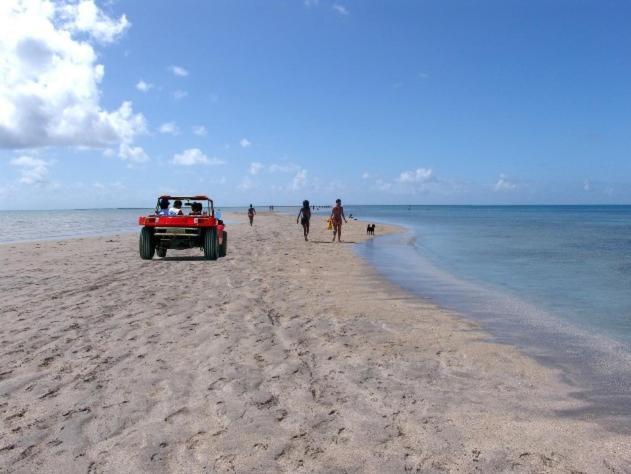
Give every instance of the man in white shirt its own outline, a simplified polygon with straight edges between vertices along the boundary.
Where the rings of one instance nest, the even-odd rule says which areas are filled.
[[[170,216],[174,216],[183,215],[182,206],[182,202],[179,200],[175,200],[172,207],[168,211]]]

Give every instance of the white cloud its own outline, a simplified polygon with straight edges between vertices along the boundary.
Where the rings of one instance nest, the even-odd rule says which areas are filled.
[[[272,173],[280,172],[283,173],[287,173],[295,171],[300,170],[299,166],[292,163],[287,163],[289,164],[273,164],[269,166],[269,171]]]
[[[184,77],[188,76],[189,72],[185,69],[179,66],[174,65],[169,68],[169,69],[175,76]]]
[[[175,90],[173,93],[173,97],[177,100],[183,99],[184,98],[188,96],[188,92],[187,91],[179,90]]]
[[[366,172],[364,172],[361,177],[363,178],[361,179],[369,179],[371,177],[370,173]]]
[[[499,178],[497,182],[494,187],[495,191],[508,191],[516,189],[517,185],[513,182],[509,180],[507,176],[504,174],[500,174]]]
[[[251,146],[251,142],[245,138],[242,138],[239,143],[241,147],[246,148]]]
[[[256,185],[255,183],[249,176],[245,176],[237,187],[241,190],[246,191],[252,189],[257,186]]]
[[[349,14],[350,13],[348,9],[344,6],[339,4],[333,4],[332,9],[337,13],[344,16]]]
[[[291,191],[296,191],[304,188],[307,183],[307,173],[308,173],[306,169],[300,169],[295,175],[290,186]]]
[[[13,166],[20,168],[21,177],[18,181],[22,184],[40,186],[48,183],[47,174],[48,176],[48,168],[51,163],[41,159],[28,156],[21,156],[17,158],[11,159],[9,163]]]
[[[429,182],[434,180],[434,178],[432,170],[428,168],[417,168],[416,170],[410,171],[405,171],[400,174],[398,181],[402,183],[424,183]]]
[[[177,165],[186,166],[191,166],[203,164],[204,165],[220,165],[226,163],[222,160],[215,157],[209,157],[196,147],[192,149],[187,149],[181,153],[173,155],[172,163]]]
[[[149,157],[145,152],[142,147],[129,145],[124,143],[119,146],[119,157],[124,160],[133,163],[143,163],[149,161]]]
[[[179,129],[176,124],[175,122],[168,122],[161,125],[160,125],[159,129],[158,129],[160,133],[165,134],[178,135],[179,133]]]
[[[64,29],[88,34],[98,41],[104,43],[112,43],[126,31],[131,25],[124,14],[118,20],[110,18],[100,10],[93,0],[82,0],[77,3],[73,3],[57,2],[59,10],[59,15],[63,22]],[[21,1],[17,1],[23,5],[27,2]],[[50,3],[46,1],[43,3]]]
[[[35,1],[0,1],[0,124],[0,148],[16,149],[55,146],[104,147],[132,143],[136,135],[146,131],[145,118],[140,114],[134,114],[131,102],[123,102],[119,108],[112,111],[104,110],[100,104],[101,93],[99,86],[105,73],[104,66],[97,63],[97,55],[90,40],[111,44],[130,26],[124,15],[117,20],[107,16],[90,0],[76,2],[43,0]]]
[[[388,191],[392,188],[392,184],[389,182],[383,180],[383,179],[380,178],[375,181],[375,187],[379,190],[384,191]]]
[[[136,89],[142,92],[147,92],[154,87],[154,85],[150,83],[145,82],[144,80],[140,80],[136,85]]]
[[[424,80],[429,78],[430,76],[430,74],[425,72],[421,72],[416,76],[420,79],[422,79]]]
[[[304,5],[307,7],[313,7],[318,6],[319,2],[319,0],[304,0]]]
[[[264,165],[262,163],[258,162],[252,162],[250,165],[249,169],[249,173],[253,175],[255,175],[259,173],[264,167]]]
[[[203,136],[207,135],[207,130],[205,126],[201,125],[199,126],[194,126],[192,129],[194,134],[198,136]]]

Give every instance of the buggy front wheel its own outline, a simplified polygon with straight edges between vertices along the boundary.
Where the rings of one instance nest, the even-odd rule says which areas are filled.
[[[155,251],[155,242],[153,236],[153,229],[144,226],[141,230],[139,240],[139,251],[141,259],[149,260],[153,258]]]
[[[204,258],[211,260],[217,260],[219,251],[218,246],[217,230],[213,227],[211,227],[204,232],[203,241]]]

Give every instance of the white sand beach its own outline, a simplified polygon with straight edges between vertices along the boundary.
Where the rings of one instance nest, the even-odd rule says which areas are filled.
[[[322,218],[314,218],[311,242],[304,242],[301,229],[290,216],[260,213],[253,227],[243,224],[229,226],[229,256],[215,262],[202,260],[198,250],[169,253],[166,259],[140,260],[136,234],[0,246],[2,307],[0,325],[0,472],[631,472],[631,438],[596,422],[559,414],[581,406],[557,371],[544,367],[510,347],[493,343],[476,325],[388,284],[351,251],[351,243],[332,244]],[[348,243],[365,239],[365,223],[351,221],[342,235]],[[245,216],[226,216],[244,222]]]

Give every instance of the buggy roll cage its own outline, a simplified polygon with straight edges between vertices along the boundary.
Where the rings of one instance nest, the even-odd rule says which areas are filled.
[[[155,215],[158,215],[160,211],[160,201],[163,199],[167,199],[172,202],[176,200],[187,201],[207,201],[207,212],[209,216],[215,217],[214,206],[213,200],[208,197],[204,195],[184,196],[178,196],[164,195],[158,197],[155,209]]]

